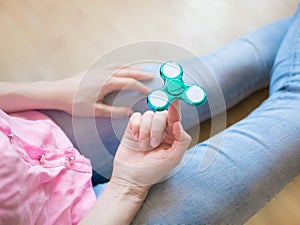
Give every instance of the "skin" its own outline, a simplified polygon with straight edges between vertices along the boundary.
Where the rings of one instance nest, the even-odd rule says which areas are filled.
[[[146,197],[148,192],[152,185],[158,182],[174,168],[181,160],[192,138],[183,130],[180,121],[180,113],[179,101],[170,106],[169,112],[158,112],[156,113],[148,111],[142,115],[139,113],[134,113],[131,117],[115,158],[112,177],[103,193],[99,198],[94,206],[80,224],[85,225],[93,224],[101,218],[101,224],[113,225],[126,224],[130,224]],[[153,143],[154,138],[160,141]]]
[[[54,109],[61,110],[73,115],[80,116],[124,117],[133,113],[131,109],[126,107],[113,107],[104,103],[103,100],[108,93],[125,89],[128,90],[138,91],[145,94],[149,93],[150,89],[139,81],[153,78],[153,74],[141,70],[133,66],[112,65],[82,72],[74,76],[55,81],[42,81],[27,83],[20,83],[0,82],[0,108],[7,113],[31,109]],[[84,109],[82,110],[72,110],[74,109]]]
[[[62,110],[76,116],[107,116],[122,117],[131,115],[129,122],[115,157],[112,176],[110,181],[96,203],[80,223],[82,225],[101,224],[117,225],[130,223],[144,201],[151,186],[164,178],[181,160],[192,138],[182,128],[179,102],[172,103],[168,111],[158,112],[147,111],[143,115],[139,113],[133,113],[131,108],[111,106],[103,103],[103,99],[108,93],[124,89],[137,91],[148,94],[151,90],[138,80],[152,79],[153,75],[142,71],[138,68],[115,65],[101,68],[90,71],[87,80],[84,72],[72,77],[56,81],[43,81],[28,83],[16,83],[0,82],[0,108],[8,113],[26,110],[43,109],[51,109]],[[81,108],[86,110],[74,110],[74,108]]]

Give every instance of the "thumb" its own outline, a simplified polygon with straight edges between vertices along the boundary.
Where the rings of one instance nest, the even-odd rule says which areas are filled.
[[[133,112],[131,108],[126,107],[114,106],[108,105],[101,103],[96,103],[95,108],[95,116],[98,117],[104,117],[121,118],[130,116]]]

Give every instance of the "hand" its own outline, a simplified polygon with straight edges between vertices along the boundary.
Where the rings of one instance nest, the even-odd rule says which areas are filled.
[[[171,105],[168,112],[147,112],[143,115],[135,112],[131,117],[115,158],[113,172],[112,176],[110,181],[96,203],[81,224],[94,224],[95,220],[101,216],[103,224],[130,224],[146,197],[149,189],[151,185],[159,181],[181,161],[182,157],[190,142],[191,138],[183,129],[180,122],[180,115],[179,102]]]
[[[131,117],[124,135],[115,157],[113,172],[111,182],[122,185],[143,187],[147,189],[152,185],[158,182],[180,162],[186,149],[191,141],[191,137],[184,131],[180,122],[180,111],[179,102],[175,102],[170,107],[168,111],[156,112],[148,111],[142,115],[139,113],[134,113]]]
[[[138,80],[151,79],[154,77],[151,73],[145,72],[134,66],[111,65],[81,73],[75,76],[57,81],[55,85],[58,93],[57,98],[57,104],[61,110],[77,116],[91,116],[116,117],[123,117],[132,114],[132,109],[125,107],[121,107],[108,105],[103,102],[105,96],[111,92],[123,90],[134,90],[146,94],[150,93],[150,89]]]

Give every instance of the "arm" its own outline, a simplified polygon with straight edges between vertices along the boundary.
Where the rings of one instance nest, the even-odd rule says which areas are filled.
[[[18,111],[40,109],[50,109],[61,110],[73,115],[82,116],[103,116],[110,117],[108,116],[122,117],[130,113],[131,109],[124,107],[115,107],[108,105],[103,102],[104,97],[111,92],[125,89],[137,91],[144,93],[148,93],[150,89],[139,81],[143,79],[151,79],[153,74],[145,72],[132,66],[123,67],[117,66],[107,66],[105,67],[90,70],[71,77],[55,81],[43,81],[28,83],[18,83],[0,82],[0,108],[8,113]]]
[[[24,83],[18,83],[0,82],[0,108],[8,113],[13,112],[26,110],[33,109],[60,109],[61,107],[56,100],[58,99],[57,93],[56,82],[38,81],[40,82]]]
[[[129,123],[115,157],[113,173],[111,180],[102,194],[99,198],[94,206],[80,224],[83,225],[100,224],[118,225],[121,224],[129,224],[135,216],[147,195],[148,191],[152,185],[162,180],[180,161],[191,140],[190,136],[184,131],[180,123],[179,106],[178,102],[170,106],[169,113],[163,112],[154,113],[149,111],[142,115],[138,113],[134,113],[131,117]]]
[[[105,189],[101,195],[92,209],[80,224],[81,225],[90,225],[94,224],[109,225],[117,225],[121,224],[125,225],[130,223],[139,209],[147,195],[148,191],[146,188],[131,186],[121,185],[109,182]]]

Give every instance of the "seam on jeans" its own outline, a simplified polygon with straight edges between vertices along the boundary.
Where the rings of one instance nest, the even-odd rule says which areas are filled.
[[[233,133],[237,134],[249,139],[254,142],[259,144],[259,145],[263,146],[264,149],[270,150],[271,148],[260,140],[252,133],[251,134],[251,129],[249,132],[242,130],[239,128],[233,127],[235,128],[230,129],[229,131]],[[249,119],[252,117],[248,117]]]
[[[253,42],[246,38],[242,38],[239,40],[242,40],[251,45],[253,49],[254,49],[257,56],[263,63],[264,70],[264,74],[270,73],[267,70],[267,64],[264,58],[260,56],[262,55],[258,48],[256,46]]]
[[[289,71],[289,79],[287,83],[286,84],[286,90],[289,91],[290,91],[289,89],[289,85],[291,82],[291,80],[293,76],[294,70],[294,66],[296,55],[296,51],[295,51],[298,38],[299,38],[300,33],[300,29],[298,29],[298,31],[293,41],[292,55],[291,59],[291,63]]]
[[[241,89],[234,93],[226,99],[225,98],[225,102],[230,102],[232,101],[239,96],[244,93],[247,92],[245,97],[246,97],[268,85],[264,83],[267,83],[269,80],[270,76],[270,72],[268,72],[267,68],[267,64],[265,60],[261,55],[262,55],[259,50],[252,41],[249,40],[245,38],[241,38],[240,40],[244,41],[250,45],[254,50],[259,61],[261,61],[263,64],[263,74],[268,74],[268,76],[264,76],[247,85]],[[262,84],[262,87],[260,87],[252,91],[251,92],[252,88],[260,84]],[[231,107],[238,103],[236,102],[235,102]],[[238,102],[242,100],[244,99],[240,99]]]
[[[220,146],[216,146],[209,142],[210,141],[204,141],[206,142],[199,143],[195,146],[196,150],[195,148],[196,151],[200,149],[197,148],[201,147],[205,148],[206,153],[209,149],[215,152],[216,154],[216,158],[219,155],[223,156],[231,162],[234,163],[236,162],[227,154],[226,153],[226,152],[222,150],[224,149],[220,149]]]

